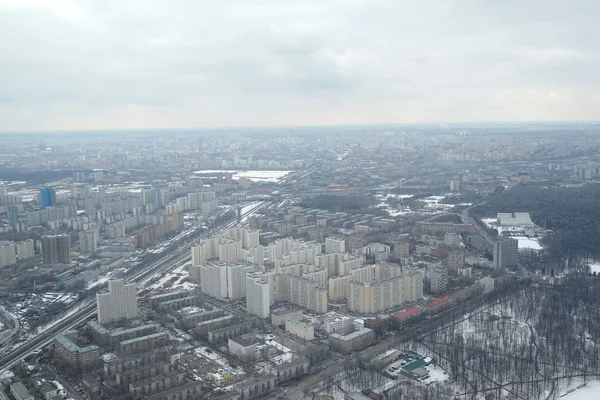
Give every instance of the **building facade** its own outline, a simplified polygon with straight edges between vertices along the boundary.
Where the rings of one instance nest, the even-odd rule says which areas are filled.
[[[71,255],[70,246],[70,237],[67,235],[51,235],[51,236],[42,236],[42,255],[44,264],[68,264],[71,262],[70,253]]]
[[[117,280],[109,280],[108,285],[108,293],[97,293],[97,306],[98,322],[101,324],[108,324],[124,320],[129,320],[137,318],[138,314],[137,294],[136,283],[131,283],[127,284],[121,279]]]

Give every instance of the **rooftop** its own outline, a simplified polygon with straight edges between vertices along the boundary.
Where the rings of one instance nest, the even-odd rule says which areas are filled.
[[[252,339],[253,338],[242,337],[244,336],[239,336],[234,338],[228,339],[240,345],[241,346],[246,347],[251,346],[257,343],[257,341]]]
[[[371,332],[373,332],[374,331],[368,328],[361,328],[359,329],[346,335],[334,334],[330,335],[330,339],[331,338],[344,341],[349,341],[358,338]]]
[[[198,381],[189,382],[179,386],[160,392],[150,395],[145,398],[148,400],[163,400],[171,395],[183,392],[192,389],[197,388],[198,391],[201,392],[201,388],[204,382]]]
[[[168,332],[167,331],[164,331],[156,333],[149,335],[143,336],[141,337],[128,340],[121,342],[121,346],[123,346],[134,343],[146,340],[168,336]]]

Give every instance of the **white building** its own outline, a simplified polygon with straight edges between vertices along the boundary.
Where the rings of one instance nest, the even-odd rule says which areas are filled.
[[[423,277],[420,272],[410,268],[393,267],[393,264],[386,264],[382,265],[376,264],[375,275],[376,280],[372,281],[367,281],[349,282],[347,304],[348,309],[360,313],[377,313],[404,303],[415,301],[423,297]]]
[[[534,225],[530,217],[529,213],[525,212],[519,212],[515,213],[497,213],[497,225],[500,230],[516,231],[523,230],[527,236],[534,236]]]
[[[302,320],[290,319],[285,321],[285,330],[290,333],[306,341],[314,340],[315,337],[314,332],[314,326],[307,322]]]
[[[200,266],[200,287],[202,292],[219,299],[238,299],[246,296],[246,274],[253,271],[253,267],[247,264],[242,263],[236,264],[229,264],[212,262]]]
[[[329,237],[325,239],[325,252],[328,253],[345,253],[345,240],[346,239]]]
[[[227,229],[222,232],[221,235],[222,236],[242,242],[242,248],[245,249],[253,248],[259,246],[259,231],[242,228],[230,228],[232,229]]]
[[[35,257],[35,253],[34,242],[32,238],[27,240],[15,243],[16,255],[19,261],[25,260],[31,258]]]
[[[97,293],[97,308],[98,322],[101,324],[108,324],[123,320],[129,320],[137,318],[138,314],[137,296],[136,283],[125,284],[121,278],[117,280],[108,280],[108,293]]]
[[[246,307],[248,312],[263,318],[268,318],[270,310],[270,306],[272,303],[271,294],[273,291],[271,287],[273,284],[272,275],[264,276],[258,273],[250,273],[246,275]],[[269,277],[271,277],[271,285],[269,281]]]
[[[96,252],[99,235],[96,230],[92,229],[93,230],[88,230],[79,232],[79,241],[80,251],[86,253],[92,253]]]
[[[16,248],[14,242],[0,242],[0,268],[3,267],[16,264]]]

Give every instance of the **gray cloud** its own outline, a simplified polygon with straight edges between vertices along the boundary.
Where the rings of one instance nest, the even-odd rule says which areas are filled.
[[[263,0],[247,1],[177,0],[83,1],[3,0],[0,5],[0,131],[12,130],[267,125],[402,122],[443,122],[509,119],[514,120],[598,119],[600,92],[600,27],[596,21],[600,6],[596,0],[582,0],[571,4],[560,1],[485,1],[315,0],[295,1]]]

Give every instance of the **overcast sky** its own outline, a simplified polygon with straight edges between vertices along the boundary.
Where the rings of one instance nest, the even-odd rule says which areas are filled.
[[[0,0],[0,131],[23,130],[202,127],[487,121],[600,120],[600,0],[456,0],[452,1],[402,0],[255,0],[249,1],[205,0]]]

